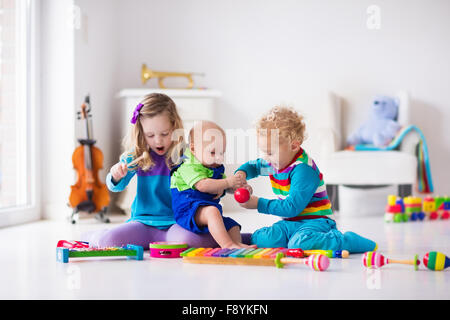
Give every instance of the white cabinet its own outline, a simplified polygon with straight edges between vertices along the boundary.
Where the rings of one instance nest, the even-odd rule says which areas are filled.
[[[184,126],[186,134],[189,131],[195,121],[200,120],[206,120],[217,121],[216,115],[215,104],[217,100],[221,95],[220,91],[209,89],[171,89],[142,88],[138,89],[124,89],[119,92],[117,97],[120,99],[120,117],[122,120],[120,126],[120,130],[123,138],[131,126],[130,121],[136,105],[140,103],[144,97],[148,94],[156,92],[165,94],[172,98],[176,105]],[[117,205],[128,214],[130,214],[131,205],[134,199],[136,191],[136,178],[133,178],[125,190],[120,195],[117,201]]]

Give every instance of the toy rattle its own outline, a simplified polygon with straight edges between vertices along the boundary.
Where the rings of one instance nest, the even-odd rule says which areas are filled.
[[[362,258],[363,264],[366,268],[376,269],[388,264],[404,264],[413,265],[415,270],[417,271],[420,264],[420,261],[417,254],[415,255],[413,260],[395,260],[389,259],[385,257],[381,254],[375,251],[371,251],[364,253],[364,254]]]
[[[443,253],[439,252],[433,251],[425,254],[423,261],[424,265],[429,269],[435,271],[440,271],[445,269],[449,267],[450,265],[450,258],[446,256]]]
[[[223,248],[191,248],[179,254],[183,257],[183,262],[202,264],[220,264],[270,266],[276,266],[277,268],[281,268],[286,264],[305,264],[315,271],[323,271],[327,269],[329,265],[329,258],[323,255],[317,254],[312,255],[307,258],[292,258],[286,257],[283,249],[279,248],[275,249],[271,252],[267,252],[267,257],[257,255],[268,249],[262,248],[255,249],[253,248],[233,249]]]
[[[185,251],[188,247],[189,246],[185,243],[173,242],[153,242],[149,244],[150,254],[151,257],[160,258],[179,258],[181,252]]]
[[[250,198],[250,193],[248,189],[244,188],[239,188],[235,191],[234,196],[235,200],[240,203],[244,203],[248,201]]]

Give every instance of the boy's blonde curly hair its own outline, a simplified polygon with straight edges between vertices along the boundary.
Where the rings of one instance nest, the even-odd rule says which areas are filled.
[[[256,123],[256,129],[259,134],[264,134],[265,130],[275,129],[279,129],[279,136],[286,139],[290,142],[295,141],[299,141],[301,145],[305,138],[305,128],[304,117],[291,107],[283,106],[275,106],[263,115]]]

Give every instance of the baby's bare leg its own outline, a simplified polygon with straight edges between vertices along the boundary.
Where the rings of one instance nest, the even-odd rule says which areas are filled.
[[[235,226],[228,230],[228,233],[235,244],[236,242],[240,247],[244,247],[255,248],[258,246],[254,245],[246,245],[242,243],[242,239],[239,226]]]
[[[207,226],[212,236],[221,248],[235,248],[248,247],[239,242],[241,241],[236,242],[227,231],[224,225],[222,216],[217,208],[213,206],[203,206],[198,209],[195,215],[195,221],[198,226]],[[233,237],[237,236],[233,232]],[[240,239],[240,233],[239,236]]]
[[[240,235],[240,230],[239,226],[235,226],[228,230],[228,233],[233,241],[233,242],[237,243],[241,243],[242,242],[241,233]]]

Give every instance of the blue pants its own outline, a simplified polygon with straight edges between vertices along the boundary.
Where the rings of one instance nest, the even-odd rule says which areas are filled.
[[[252,234],[251,242],[259,247],[270,248],[278,247],[291,248],[300,248],[304,250],[322,249],[325,250],[347,250],[352,253],[357,253],[375,250],[376,243],[368,239],[362,237],[352,232],[347,232],[344,234],[337,230],[335,221],[325,218],[319,218],[315,219],[308,219],[297,221],[290,221],[282,220],[275,223],[269,227],[264,227],[257,230]]]

